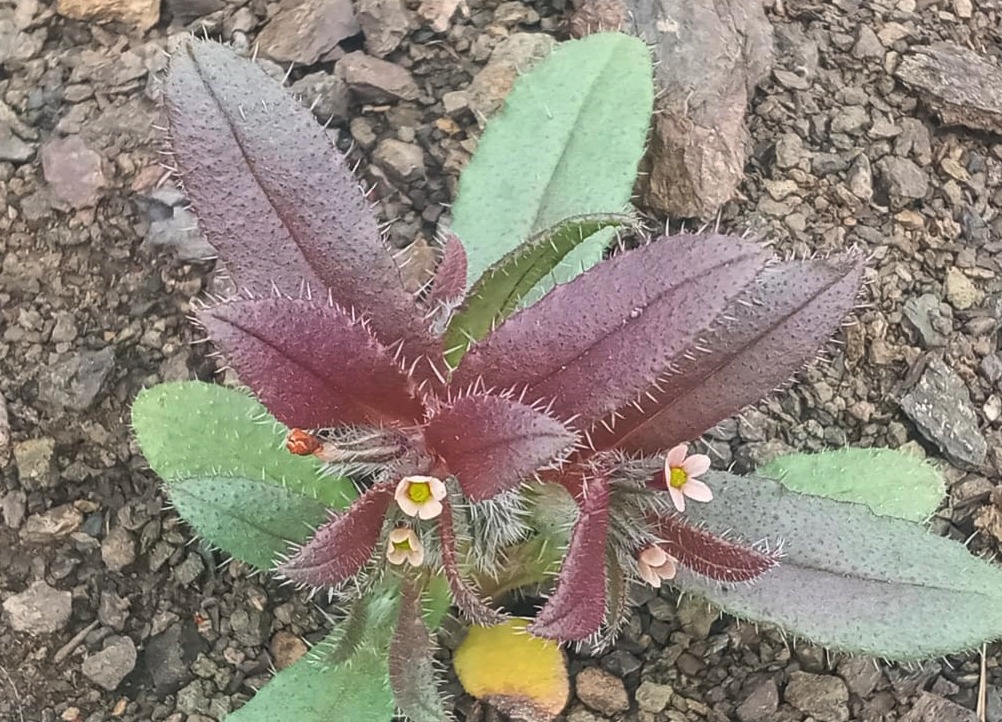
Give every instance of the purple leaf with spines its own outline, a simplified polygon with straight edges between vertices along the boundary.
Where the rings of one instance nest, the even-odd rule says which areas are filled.
[[[606,475],[578,475],[564,475],[570,489],[577,487],[581,490],[575,496],[579,511],[555,590],[528,629],[538,636],[561,641],[582,641],[598,633],[606,616],[606,549],[609,521],[609,481]]]
[[[443,570],[456,606],[469,621],[482,626],[493,626],[506,620],[506,615],[493,608],[481,598],[478,592],[463,579],[457,555],[457,540],[453,523],[451,503],[446,499],[442,501],[443,511],[437,519],[441,550]]]
[[[467,257],[465,249],[460,239],[454,233],[447,233],[445,239],[441,259],[436,269],[431,289],[426,299],[426,305],[432,308],[443,305],[451,305],[456,304],[466,295]]]
[[[454,383],[460,386],[480,381],[489,388],[527,388],[527,397],[551,400],[554,413],[563,418],[578,417],[574,425],[582,429],[625,406],[652,387],[674,361],[692,348],[702,330],[710,325],[728,303],[765,265],[769,256],[754,243],[717,235],[684,235],[664,238],[638,249],[622,253],[548,293],[540,302],[513,315],[485,340],[472,348],[454,374]]]
[[[558,459],[575,444],[577,437],[562,422],[542,411],[511,398],[483,393],[472,393],[442,405],[433,411],[425,424],[424,437],[429,449],[443,459],[450,473],[457,478],[465,497],[472,502],[484,501],[516,487],[523,479],[532,475],[541,467]]]
[[[671,514],[650,520],[653,530],[662,539],[661,548],[685,567],[703,576],[722,582],[745,582],[753,580],[779,564],[778,554],[768,553],[717,535],[689,523],[681,515]]]
[[[402,582],[397,624],[389,646],[388,667],[390,684],[398,710],[411,722],[443,722],[447,717],[437,685],[437,678],[434,656],[434,643],[422,616],[421,587],[412,579],[405,577]]]
[[[386,513],[393,499],[394,487],[393,483],[381,483],[370,488],[357,499],[346,511],[337,514],[327,523],[318,529],[314,536],[286,561],[278,566],[277,571],[291,581],[315,587],[336,587],[356,575],[371,560],[383,529]]]
[[[285,295],[326,297],[329,291],[340,306],[365,310],[375,334],[388,347],[403,339],[407,357],[413,360],[436,351],[414,299],[405,291],[394,261],[383,244],[372,208],[343,158],[310,113],[257,65],[240,58],[220,44],[190,40],[175,52],[164,90],[171,143],[178,171],[202,229],[239,287],[267,295],[275,286]]]
[[[337,306],[315,304],[309,301],[278,298],[230,301],[198,311],[197,317],[243,381],[281,422],[293,427],[312,428],[351,424],[378,424],[416,421],[424,414],[423,406],[408,378],[389,352],[371,334],[365,324]]]
[[[674,370],[660,380],[656,394],[657,403],[641,403],[642,411],[626,406],[612,428],[597,425],[590,436],[597,449],[613,447],[630,452],[656,454],[678,443],[694,439],[724,419],[775,390],[812,359],[854,305],[863,275],[863,258],[851,252],[825,260],[777,262],[759,274],[754,284],[748,287],[700,337],[697,351],[689,357],[680,359]]]

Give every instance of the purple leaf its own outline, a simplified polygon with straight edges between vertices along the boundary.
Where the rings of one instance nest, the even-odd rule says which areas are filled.
[[[377,424],[415,421],[423,414],[422,404],[414,395],[412,386],[389,352],[378,343],[363,324],[338,307],[314,304],[308,301],[274,298],[270,299],[228,302],[199,312],[198,318],[233,366],[240,377],[279,420],[292,427],[311,428],[350,424]]]
[[[583,428],[634,401],[666,373],[672,361],[692,348],[700,333],[755,276],[769,257],[753,243],[721,236],[683,235],[664,239],[617,256],[552,291],[538,303],[513,316],[483,342],[470,349],[453,378],[459,386],[481,380],[489,388],[528,387],[527,398],[552,400],[554,413],[563,418],[581,416],[575,423]]]
[[[543,412],[509,398],[485,394],[476,394],[463,397],[434,411],[426,423],[424,435],[428,447],[445,461],[450,473],[457,478],[466,498],[473,502],[484,501],[513,488],[541,467],[553,461],[575,443],[576,437],[564,424]]]
[[[677,443],[695,438],[716,424],[779,387],[810,360],[851,309],[859,289],[863,270],[863,260],[852,253],[831,259],[776,263],[760,273],[754,285],[732,302],[714,325],[700,336],[700,351],[680,361],[672,373],[660,382],[656,395],[658,403],[644,404],[642,413],[631,407],[625,407],[612,429],[597,426],[591,435],[596,448],[616,447],[627,451],[654,454]]]
[[[412,579],[406,578],[402,581],[402,591],[397,622],[389,648],[388,665],[390,684],[398,710],[411,722],[440,722],[446,718],[443,708],[441,696],[437,688],[433,641],[422,616],[421,589]]]
[[[689,524],[680,515],[667,515],[652,520],[652,526],[662,540],[661,548],[680,563],[695,572],[709,578],[724,582],[750,581],[779,564],[776,554],[769,554],[721,537],[701,528]]]
[[[382,531],[385,515],[393,498],[394,484],[385,483],[371,487],[352,504],[347,511],[338,514],[318,530],[311,540],[286,562],[280,565],[277,571],[292,581],[316,587],[332,587],[340,584],[357,574],[371,558]]]
[[[440,538],[443,569],[455,603],[458,608],[469,621],[482,626],[491,626],[501,623],[506,619],[506,615],[496,610],[483,600],[476,590],[467,584],[460,572],[456,548],[457,541],[453,524],[451,503],[446,499],[443,503],[443,510],[438,519],[438,526]]]
[[[441,260],[438,265],[431,290],[426,300],[427,305],[432,308],[442,305],[451,305],[456,303],[464,297],[466,288],[467,270],[467,257],[465,249],[460,239],[455,234],[449,233],[446,237]]]
[[[171,143],[179,172],[202,229],[238,285],[259,294],[269,294],[274,284],[285,295],[297,296],[309,289],[316,298],[332,294],[337,304],[369,313],[375,335],[388,347],[403,339],[411,360],[433,349],[414,299],[404,290],[396,265],[382,243],[376,219],[360,187],[343,158],[307,109],[294,100],[258,66],[216,43],[189,41],[174,54],[165,88]]]
[[[608,479],[604,476],[589,476],[573,480],[575,484],[579,483],[581,490],[576,499],[579,509],[579,516],[574,528],[555,590],[529,629],[534,635],[562,641],[581,641],[599,631],[606,615],[606,548],[609,518],[609,496]]]

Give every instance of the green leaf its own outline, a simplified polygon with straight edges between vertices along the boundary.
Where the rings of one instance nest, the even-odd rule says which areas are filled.
[[[795,453],[779,457],[757,471],[759,475],[775,479],[788,488],[802,493],[864,504],[877,514],[896,517],[917,522],[925,521],[936,511],[946,491],[942,476],[932,465],[913,455],[890,449],[861,449],[845,448],[813,454]]]
[[[690,505],[686,517],[718,533],[729,533],[745,539],[783,543],[784,554],[779,565],[748,584],[723,585],[683,570],[673,582],[682,590],[699,593],[737,617],[776,624],[790,632],[830,648],[904,661],[933,657],[972,648],[1002,635],[1002,569],[971,555],[963,545],[929,533],[922,525],[899,519],[874,515],[866,506],[795,493],[772,480],[713,473],[708,480],[716,495],[711,503]]]
[[[133,403],[132,420],[137,440],[152,469],[163,479],[215,476],[233,476],[279,484],[337,508],[345,507],[356,495],[349,479],[321,475],[322,465],[316,458],[291,455],[284,447],[287,428],[275,420],[262,405],[246,393],[213,384],[190,381],[161,384],[141,392]]]
[[[358,653],[349,663],[336,666],[324,666],[307,656],[280,672],[243,707],[226,718],[226,722],[275,722],[279,720],[294,720],[298,722],[330,722],[334,720],[350,720],[354,722],[391,722],[394,715],[394,702],[389,688],[386,652],[367,649]]]
[[[165,483],[174,507],[199,535],[234,557],[259,568],[272,568],[277,556],[288,552],[291,545],[304,543],[312,534],[314,529],[328,518],[327,510],[322,502],[277,484],[237,477],[210,476],[186,479],[172,479]]]
[[[399,605],[399,579],[389,578],[358,601],[356,609],[307,655],[290,667],[280,672],[243,707],[226,718],[224,722],[274,722],[279,719],[300,722],[330,722],[334,720],[349,720],[353,722],[392,722],[395,707],[389,681],[387,646],[393,631]],[[350,658],[344,661],[340,655],[345,649],[345,636],[352,637]]]
[[[472,160],[461,175],[457,200],[453,206],[453,229],[468,251],[468,286],[529,237],[576,215],[602,213],[621,213],[628,207],[639,161],[642,157],[653,104],[652,70],[649,52],[642,40],[621,34],[602,33],[561,44],[550,56],[516,81],[502,112],[489,122]],[[595,234],[565,258],[548,282],[564,282],[599,261],[612,232]]]
[[[622,214],[595,214],[565,219],[556,225],[536,234],[526,242],[512,251],[488,270],[473,286],[462,309],[453,317],[444,339],[447,360],[454,368],[471,342],[482,339],[498,324],[518,307],[521,300],[571,252],[600,230],[626,226],[633,221],[632,217]]]

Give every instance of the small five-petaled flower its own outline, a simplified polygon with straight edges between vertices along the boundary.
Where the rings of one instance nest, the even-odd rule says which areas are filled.
[[[660,587],[663,580],[669,580],[675,577],[677,571],[676,560],[669,555],[657,545],[651,545],[642,550],[638,557],[638,566],[640,574],[644,581],[656,588]]]
[[[393,528],[388,537],[386,556],[390,564],[399,565],[407,561],[411,566],[418,567],[424,563],[424,548],[413,529],[405,526]]]
[[[712,500],[713,496],[711,489],[703,482],[696,478],[710,469],[711,461],[708,456],[701,454],[688,455],[688,446],[683,443],[671,448],[666,456],[664,474],[668,492],[676,509],[682,513],[685,509],[687,497],[695,501],[708,502]]]
[[[447,495],[445,484],[436,477],[415,475],[404,477],[397,486],[394,497],[399,507],[405,514],[424,520],[429,520],[438,517],[443,511],[442,501]]]

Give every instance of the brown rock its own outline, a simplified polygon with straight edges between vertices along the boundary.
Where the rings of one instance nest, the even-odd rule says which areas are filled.
[[[416,293],[425,287],[434,276],[437,263],[437,257],[435,251],[428,243],[423,235],[419,235],[416,240],[396,255],[402,281],[406,290],[411,293]]]
[[[357,9],[358,21],[365,36],[365,50],[371,55],[381,58],[396,50],[410,29],[410,16],[403,0],[358,0]]]
[[[8,415],[5,399],[0,393],[0,467],[4,466],[10,458],[12,453],[12,448]]]
[[[974,712],[939,696],[927,692],[923,692],[913,707],[905,716],[901,718],[901,722],[977,722],[977,716]]]
[[[949,42],[939,42],[914,48],[914,52],[904,57],[894,73],[898,78],[918,91],[929,106],[937,112],[946,125],[957,125],[1002,134],[1002,99],[997,91],[1002,84],[1002,68],[976,51]]]
[[[269,648],[275,668],[279,671],[290,666],[302,657],[308,650],[307,645],[296,635],[287,631],[278,631],[271,639]]]
[[[409,71],[398,65],[369,56],[362,52],[353,52],[341,59],[335,67],[335,72],[343,78],[353,92],[364,100],[375,103],[401,100],[414,101],[420,96],[420,91]]]
[[[773,59],[772,30],[759,0],[665,0],[652,4],[626,0],[626,9],[632,19],[629,31],[649,41],[654,39],[655,73],[658,95],[648,157],[649,175],[643,189],[644,201],[652,208],[678,217],[709,217],[732,196],[742,177],[751,142],[745,123],[746,108],[757,84],[769,75]]]
[[[57,13],[68,18],[99,23],[120,22],[144,31],[156,25],[159,20],[160,0],[57,0],[56,9]]]
[[[279,62],[294,62],[305,65],[312,65],[322,61],[335,61],[344,55],[338,44],[342,41],[361,32],[361,28],[355,16],[350,0],[282,0],[278,11],[261,32],[258,38],[261,54]]]
[[[64,138],[52,139],[43,146],[41,152],[44,177],[49,184],[56,206],[65,210],[87,208],[96,205],[100,197],[100,190],[107,185],[102,171],[100,155],[88,147],[80,136],[74,135]]]
[[[70,504],[65,504],[53,508],[43,513],[30,516],[19,534],[24,542],[49,542],[61,537],[65,537],[79,529],[83,522],[83,514]]]
[[[540,33],[514,33],[496,47],[492,53],[488,63],[474,78],[466,90],[466,94],[468,105],[482,127],[488,118],[501,108],[518,75],[527,71],[551,52],[555,43],[551,36]]]
[[[448,29],[452,17],[462,5],[466,13],[466,7],[463,0],[423,0],[418,10],[418,15],[427,22],[432,30],[437,33],[443,33]]]
[[[622,680],[599,667],[588,667],[579,672],[575,680],[575,686],[577,697],[587,706],[603,714],[611,717],[629,710],[630,700]]]

